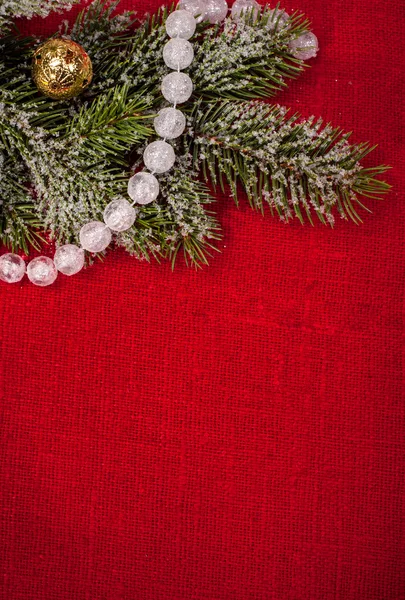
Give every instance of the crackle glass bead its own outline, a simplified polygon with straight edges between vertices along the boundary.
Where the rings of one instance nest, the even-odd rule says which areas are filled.
[[[285,26],[287,26],[290,20],[289,16],[284,10],[280,9],[271,9],[268,14],[269,14],[267,23],[267,27],[272,30],[278,30]]]
[[[19,256],[15,254],[11,253],[7,253],[0,257],[0,280],[1,280],[7,283],[16,283],[20,281],[23,277],[26,271],[26,266],[24,260]]]
[[[41,256],[34,259],[28,263],[27,270],[27,275],[30,281],[34,284],[38,286],[44,287],[52,284],[56,280],[58,272],[55,265],[53,260],[47,257]]]
[[[106,249],[110,243],[112,238],[110,229],[106,225],[105,223],[98,221],[93,221],[84,225],[81,229],[79,234],[81,246],[88,251],[95,253],[100,252]]]
[[[163,58],[166,65],[171,69],[184,69],[190,66],[194,57],[194,52],[193,47],[189,41],[181,38],[173,38],[166,43],[163,50]]]
[[[180,110],[170,107],[161,110],[158,115],[154,120],[154,125],[156,133],[163,138],[174,139],[180,136],[184,132],[186,125],[186,117]]]
[[[145,166],[151,171],[157,173],[163,173],[169,170],[173,167],[175,160],[175,153],[173,148],[169,143],[159,140],[149,144],[144,151],[143,157]]]
[[[259,3],[254,0],[235,0],[232,6],[231,12],[232,18],[237,19],[244,13],[248,12],[250,13],[253,8],[253,13],[254,19],[256,19],[261,9]]]
[[[219,23],[225,19],[227,15],[228,11],[228,6],[226,0],[207,0],[205,3],[205,10],[206,20],[213,24],[215,23]]]
[[[159,196],[159,183],[156,177],[150,173],[144,172],[140,172],[131,177],[128,183],[128,193],[131,199],[137,204],[144,205],[151,203]]]
[[[190,97],[193,91],[193,84],[191,79],[186,73],[171,72],[163,78],[161,88],[164,98],[169,102],[174,104],[186,102]]]
[[[78,273],[84,267],[84,250],[73,244],[67,244],[59,247],[56,251],[54,257],[54,262],[58,271],[68,276]]]
[[[176,10],[169,15],[166,21],[166,31],[170,38],[174,38],[178,37],[187,40],[192,37],[195,31],[196,27],[196,21],[191,13],[185,10]]]
[[[134,224],[136,217],[136,211],[126,199],[117,199],[110,202],[106,207],[104,211],[104,220],[107,226],[114,231],[121,232],[130,228]]]
[[[178,4],[178,8],[190,12],[194,16],[197,23],[202,22],[205,18],[205,4],[204,0],[180,0]]]
[[[316,56],[319,49],[318,39],[312,32],[308,32],[291,41],[289,44],[289,47],[294,57],[303,60],[307,60]]]

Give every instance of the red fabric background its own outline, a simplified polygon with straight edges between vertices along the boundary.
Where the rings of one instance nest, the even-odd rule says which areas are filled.
[[[1,599],[10,600],[397,600],[405,598],[403,529],[404,491],[403,314],[404,272],[403,213],[404,123],[403,116],[404,78],[403,9],[399,0],[358,0],[349,4],[334,0],[285,0],[286,9],[302,9],[312,19],[322,50],[310,69],[278,99],[306,115],[319,115],[354,132],[354,140],[381,144],[368,163],[385,162],[395,166],[387,178],[396,187],[385,201],[372,203],[374,215],[365,215],[362,227],[339,221],[334,231],[321,226],[286,225],[219,197],[218,212],[225,231],[222,254],[215,256],[210,267],[196,273],[180,264],[172,274],[169,265],[140,263],[121,252],[111,253],[106,261],[71,279],[61,277],[55,286],[43,290],[27,283],[1,287],[2,358],[0,383],[2,424],[1,479]],[[42,32],[53,32],[55,19],[31,25]],[[160,4],[152,0],[135,7],[143,12]]]

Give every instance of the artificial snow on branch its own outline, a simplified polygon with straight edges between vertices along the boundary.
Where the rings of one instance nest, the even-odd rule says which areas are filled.
[[[19,17],[32,18],[34,15],[44,17],[48,16],[53,11],[57,11],[70,10],[73,5],[80,0],[0,0],[0,31],[8,27],[11,23],[13,19]]]
[[[194,85],[192,97],[180,107],[187,123],[185,131],[169,141],[177,158],[173,168],[159,176],[160,193],[149,203],[135,207],[135,222],[129,229],[112,234],[114,241],[139,259],[168,258],[174,263],[180,251],[191,265],[205,264],[222,232],[212,211],[213,197],[207,185],[219,186],[237,201],[243,189],[252,208],[268,211],[287,221],[296,216],[301,222],[315,214],[323,223],[332,225],[336,216],[360,222],[364,198],[380,198],[390,187],[379,178],[387,166],[365,168],[361,161],[373,148],[368,144],[349,144],[348,135],[318,119],[290,115],[287,109],[264,102],[305,69],[306,63],[301,59],[316,55],[317,45],[306,18],[298,13],[289,16],[278,6],[261,10],[253,0],[236,0],[252,7],[246,11],[233,7],[231,16],[212,25],[207,16],[197,19],[193,63],[186,70]],[[102,220],[106,205],[128,199],[128,179],[140,168],[145,147],[156,139],[155,118],[169,103],[162,97],[161,82],[171,71],[161,56],[168,39],[166,24],[175,7],[163,8],[140,22],[133,12],[116,13],[118,2],[98,0],[82,11],[71,28],[65,23],[59,34],[84,46],[93,64],[93,80],[80,97],[58,102],[39,94],[31,79],[31,61],[39,40],[21,37],[7,27],[15,16],[47,15],[50,11],[68,8],[74,3],[62,0],[30,1],[0,0],[0,155],[0,241],[15,252],[41,246],[47,235],[58,244],[79,244],[80,231],[85,223]]]
[[[287,109],[279,106],[270,106],[263,102],[239,102],[219,101],[209,106],[200,106],[195,109],[193,152],[195,168],[203,171],[205,178],[217,183],[224,189],[224,178],[229,185],[233,198],[238,201],[238,183],[242,184],[252,207],[263,210],[264,204],[268,204],[272,213],[277,213],[285,222],[296,216],[303,223],[305,214],[312,223],[311,213],[315,213],[323,223],[334,224],[334,210],[343,218],[351,218],[356,222],[362,221],[354,207],[363,206],[359,196],[376,198],[387,190],[387,184],[375,178],[386,169],[382,167],[366,169],[359,163],[372,149],[368,143],[351,145],[348,141],[349,135],[328,124],[324,126],[321,119],[302,119],[297,114],[289,116]]]

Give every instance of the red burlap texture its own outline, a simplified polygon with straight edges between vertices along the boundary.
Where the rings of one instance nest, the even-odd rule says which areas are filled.
[[[285,0],[287,10],[302,9],[311,18],[321,46],[320,58],[277,100],[308,116],[313,113],[355,132],[353,138],[381,144],[367,164],[382,162],[394,165],[388,177],[395,189],[383,202],[372,202],[373,215],[364,214],[363,226],[339,221],[333,231],[319,224],[302,227],[297,221],[287,226],[218,194],[218,211],[225,233],[221,254],[213,258],[210,267],[196,273],[179,263],[173,274],[168,264],[141,263],[121,252],[110,253],[106,261],[70,279],[61,276],[55,286],[42,290],[28,283],[1,287],[2,356],[1,369],[1,600],[399,600],[405,598],[401,519],[404,507],[404,417],[402,360],[404,272],[403,211],[404,128],[403,111],[404,24],[401,0],[358,0],[349,4],[334,0]],[[58,20],[33,22],[31,30],[51,34]],[[153,11],[160,4],[153,0],[139,4],[127,0],[121,6]]]

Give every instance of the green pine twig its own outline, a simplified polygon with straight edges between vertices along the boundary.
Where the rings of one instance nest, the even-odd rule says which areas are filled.
[[[294,216],[312,221],[314,211],[322,222],[333,224],[334,214],[360,222],[359,208],[365,208],[361,198],[379,199],[391,187],[380,178],[388,166],[364,167],[361,161],[373,148],[368,144],[349,144],[348,134],[314,119],[302,119],[297,115],[288,115],[286,110],[257,100],[274,94],[307,66],[289,53],[289,42],[309,29],[309,22],[297,12],[284,24],[267,6],[257,18],[252,11],[237,22],[228,17],[221,26],[197,25],[195,60],[188,71],[195,85],[192,101],[181,107],[188,119],[187,133],[173,143],[178,158],[174,170],[159,177],[162,195],[153,204],[139,208],[134,228],[116,236],[116,242],[140,259],[170,259],[173,265],[180,253],[190,265],[206,264],[221,236],[219,225],[209,207],[213,200],[206,185],[198,181],[198,175],[226,190],[238,201],[239,185],[245,190],[251,206],[263,212],[265,204],[286,222]],[[152,119],[164,103],[160,88],[162,77],[169,72],[161,57],[166,38],[165,21],[175,6],[163,8],[140,23],[133,12],[116,14],[117,0],[95,0],[64,33],[85,46],[93,61],[94,80],[84,94],[72,100],[56,102],[38,94],[30,76],[31,55],[39,40],[7,34],[0,41],[0,241],[15,251],[28,253],[30,245],[38,246],[42,231],[48,231],[58,243],[77,242],[81,225],[90,220],[101,219],[105,205],[114,198],[124,198],[134,156],[140,158],[147,141],[154,139]],[[10,7],[14,0],[0,0],[0,22],[2,3]],[[27,0],[30,6],[38,5],[38,0]],[[47,9],[59,3],[46,2]]]
[[[350,218],[357,223],[362,221],[355,206],[365,207],[358,197],[379,198],[390,189],[389,185],[377,178],[387,170],[387,166],[364,168],[360,162],[373,149],[368,143],[351,145],[348,141],[349,135],[314,118],[303,120],[297,114],[289,116],[286,109],[261,102],[232,102],[223,100],[208,105],[202,104],[195,107],[193,127],[195,135],[192,145],[194,161],[194,167],[201,170],[205,179],[220,185],[224,191],[224,182],[228,183],[232,197],[238,202],[238,182],[243,186],[251,206],[262,211],[266,203],[271,211],[287,222],[295,215],[303,223],[306,216],[312,224],[312,213],[316,214],[322,223],[334,224],[333,208],[343,218]]]

